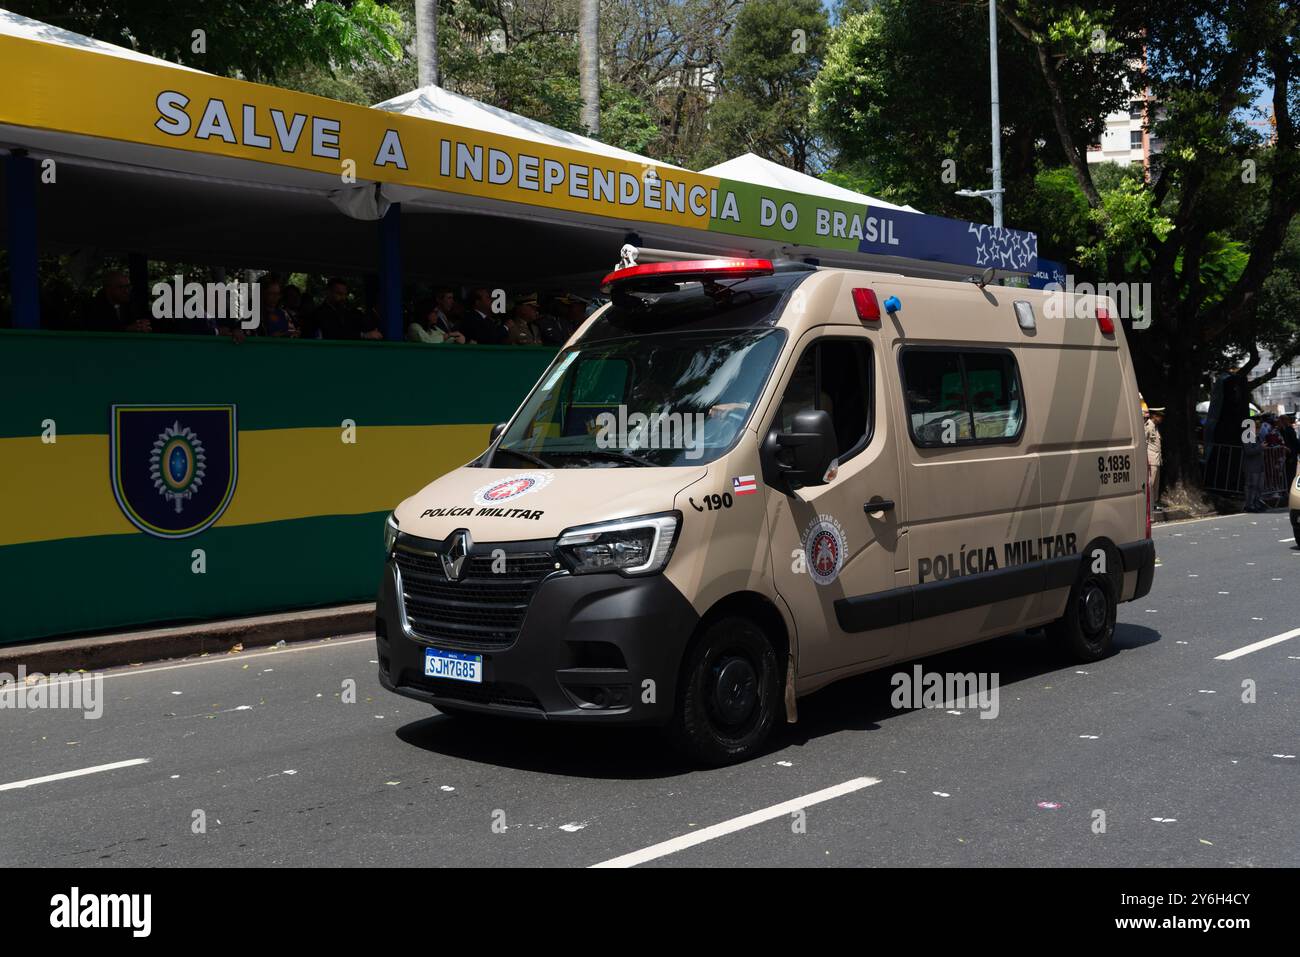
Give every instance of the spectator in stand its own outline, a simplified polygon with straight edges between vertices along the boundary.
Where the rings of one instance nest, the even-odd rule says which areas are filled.
[[[133,319],[131,307],[131,282],[127,275],[119,271],[112,271],[105,276],[104,284],[82,316],[79,328],[84,331],[101,332],[119,332],[123,331],[146,332],[153,331],[148,318]]]
[[[302,299],[301,290],[295,285],[291,283],[283,285],[281,306],[284,310],[292,324],[301,332],[300,324],[302,305]]]
[[[507,321],[508,331],[508,342],[513,345],[537,345],[541,343],[541,338],[537,323],[539,317],[538,298],[535,293],[523,294],[517,299],[511,318]]]
[[[576,296],[560,295],[551,300],[551,309],[539,318],[538,324],[542,344],[557,346],[563,345],[585,318],[585,301]]]
[[[281,304],[282,288],[278,279],[270,278],[260,282],[260,296],[262,311],[260,326],[258,332],[261,336],[298,338],[298,331],[288,312]]]
[[[346,281],[340,278],[331,278],[327,284],[324,301],[311,315],[307,322],[306,337],[338,340],[383,339],[382,334],[377,327],[364,321],[360,311],[350,305],[348,298],[349,289]]]
[[[451,289],[442,286],[436,291],[433,303],[432,320],[434,327],[443,333],[445,341],[462,344],[467,340],[463,333],[459,331],[454,315],[456,307],[455,297]]]
[[[507,344],[509,336],[509,327],[504,318],[492,311],[492,294],[486,287],[476,287],[471,290],[465,314],[461,323],[461,330],[469,341],[481,344],[498,345]]]
[[[463,342],[463,337],[458,333],[448,333],[439,327],[437,320],[438,309],[433,300],[426,300],[417,305],[414,319],[407,327],[405,337],[408,341],[430,344],[459,341]],[[451,339],[450,336],[457,336],[459,339]]]

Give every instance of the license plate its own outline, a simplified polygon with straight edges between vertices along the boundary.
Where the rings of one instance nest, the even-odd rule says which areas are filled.
[[[424,659],[424,676],[435,678],[443,678],[473,683],[483,683],[483,660],[481,655],[467,654],[426,647]]]

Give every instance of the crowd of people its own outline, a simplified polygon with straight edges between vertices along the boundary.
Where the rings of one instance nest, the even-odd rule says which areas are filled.
[[[1297,458],[1300,453],[1300,438],[1297,434],[1294,417],[1288,414],[1278,415],[1264,413],[1253,416],[1255,442],[1244,441],[1242,454],[1245,496],[1246,500],[1244,510],[1248,512],[1260,512],[1268,510],[1264,492],[1270,491],[1266,482],[1267,458],[1267,449],[1285,448],[1284,465],[1281,478],[1285,481],[1296,474]]]
[[[1227,464],[1233,474],[1229,476],[1218,475],[1216,484],[1221,486],[1227,483],[1245,496],[1244,510],[1253,513],[1267,511],[1267,495],[1274,493],[1297,475],[1297,464],[1300,459],[1300,435],[1297,431],[1294,415],[1287,413],[1272,414],[1255,411],[1249,418],[1254,428],[1242,430],[1241,448],[1228,457]],[[1165,407],[1149,407],[1144,400],[1142,406],[1147,453],[1148,486],[1152,491],[1152,507],[1160,510],[1159,498],[1163,460],[1162,429]],[[1274,448],[1286,451],[1271,452]]]
[[[117,271],[108,273],[94,298],[62,327],[93,332],[153,332],[341,340],[384,340],[377,303],[363,309],[356,304],[348,280],[336,277],[327,281],[319,303],[313,303],[299,287],[270,274],[259,281],[260,321],[253,329],[244,329],[237,318],[223,317],[154,319],[133,292],[129,275]],[[543,297],[534,292],[517,293],[510,303],[503,291],[471,286],[462,298],[449,285],[436,288],[431,296],[407,304],[404,319],[404,340],[423,344],[562,345],[587,317],[592,304],[582,297],[558,291]]]

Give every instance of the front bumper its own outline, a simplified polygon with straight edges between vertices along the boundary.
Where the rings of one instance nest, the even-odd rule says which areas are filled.
[[[537,584],[516,641],[504,650],[473,652],[483,655],[482,685],[423,676],[424,649],[430,647],[462,651],[455,643],[420,638],[405,625],[399,604],[398,575],[391,560],[385,564],[377,601],[376,631],[380,682],[388,690],[437,706],[534,719],[632,724],[665,724],[673,712],[680,661],[699,618],[690,604],[663,574],[630,579],[615,574],[555,575]]]

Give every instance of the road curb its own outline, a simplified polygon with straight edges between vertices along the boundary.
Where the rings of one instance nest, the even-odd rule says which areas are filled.
[[[130,664],[211,653],[225,653],[240,644],[245,648],[306,641],[374,630],[375,603],[359,603],[319,609],[194,624],[142,631],[84,636],[10,646],[0,646],[0,672],[14,674],[19,665],[24,665],[28,673],[76,670],[96,670]]]

